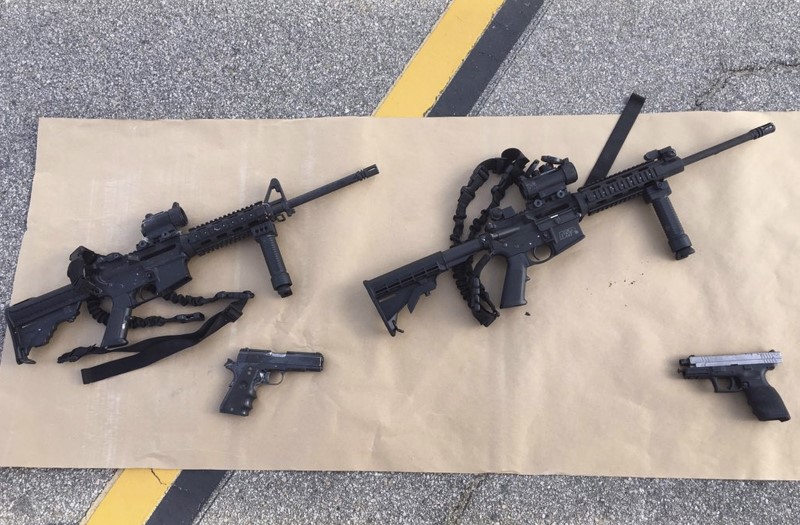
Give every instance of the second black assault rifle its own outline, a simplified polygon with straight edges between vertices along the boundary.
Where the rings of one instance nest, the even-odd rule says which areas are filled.
[[[653,206],[676,259],[683,259],[694,252],[668,197],[671,192],[666,179],[683,171],[686,166],[775,131],[775,125],[769,123],[682,159],[671,146],[645,153],[643,163],[609,176],[592,172],[584,186],[571,192],[566,187],[578,180],[577,168],[567,159],[545,156],[541,165],[536,160],[528,166],[528,160],[518,149],[508,149],[498,158],[486,161],[477,167],[469,183],[461,189],[461,198],[455,215],[456,227],[451,240],[454,244],[450,249],[435,253],[363,283],[391,336],[398,333],[397,316],[405,306],[412,313],[421,296],[427,295],[435,288],[437,275],[452,269],[459,289],[478,321],[486,327],[499,315],[480,281],[480,272],[493,256],[503,256],[507,263],[500,308],[524,306],[528,266],[546,262],[585,238],[579,223],[585,217],[638,197]],[[501,174],[501,181],[492,191],[493,201],[473,223],[467,241],[460,240],[467,203],[474,197],[476,189],[488,178],[490,172]],[[500,201],[510,186],[517,186],[525,202],[525,209],[518,212],[511,207],[499,207]],[[620,148],[607,146],[605,151],[616,149],[608,158],[597,161],[610,167]],[[619,135],[615,129],[609,142],[616,137],[620,147],[628,130]],[[483,252],[483,256],[473,268],[473,257]],[[619,122],[626,118],[627,107]]]

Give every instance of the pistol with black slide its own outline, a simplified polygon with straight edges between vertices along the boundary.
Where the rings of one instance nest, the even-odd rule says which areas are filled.
[[[253,402],[257,397],[256,390],[259,385],[277,385],[281,383],[286,372],[307,371],[322,372],[324,358],[321,353],[297,352],[278,353],[267,350],[244,348],[239,351],[236,361],[229,358],[224,366],[233,373],[233,379],[229,385],[229,389],[220,407],[220,413],[247,416],[253,407]],[[280,378],[274,382],[270,380],[277,374]]]

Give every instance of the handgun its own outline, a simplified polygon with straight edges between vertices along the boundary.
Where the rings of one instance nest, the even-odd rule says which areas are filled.
[[[680,371],[685,379],[709,379],[712,383],[715,393],[727,393],[744,392],[748,402],[757,418],[762,421],[788,421],[790,416],[780,395],[766,380],[766,372],[775,368],[782,360],[781,353],[772,350],[768,352],[709,356],[690,356],[686,359],[679,359]]]
[[[256,388],[260,385],[277,385],[281,383],[286,372],[295,371],[322,371],[324,358],[321,353],[298,352],[275,353],[269,350],[261,350],[244,348],[239,351],[236,361],[228,359],[225,365],[234,375],[228,391],[220,407],[220,412],[234,415],[247,416],[253,406],[253,402],[256,398]],[[276,373],[280,375],[279,381],[272,382],[271,378]]]

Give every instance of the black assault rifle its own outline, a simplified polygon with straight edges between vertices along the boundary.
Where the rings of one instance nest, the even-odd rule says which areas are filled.
[[[669,147],[645,153],[643,163],[610,176],[593,171],[584,186],[571,193],[566,187],[579,179],[575,167],[568,159],[542,157],[543,164],[537,168],[538,160],[525,169],[528,161],[517,149],[505,150],[501,158],[488,160],[477,167],[469,185],[462,188],[462,196],[470,200],[481,180],[485,182],[490,170],[502,174],[505,185],[499,184],[492,190],[494,201],[473,224],[469,239],[461,243],[459,221],[465,218],[466,205],[458,208],[455,216],[457,227],[452,238],[455,245],[446,251],[438,252],[373,279],[363,282],[387,329],[393,337],[399,330],[396,323],[399,312],[405,307],[412,313],[421,295],[427,295],[435,288],[438,275],[452,268],[462,295],[481,324],[488,326],[498,315],[479,280],[480,271],[492,256],[499,255],[506,259],[507,265],[500,308],[525,305],[525,286],[528,266],[544,263],[585,238],[579,224],[584,217],[640,196],[653,206],[676,259],[683,259],[694,252],[668,197],[671,192],[666,179],[683,171],[686,166],[774,131],[775,125],[768,123],[722,143],[684,158],[679,157],[673,148]],[[510,185],[516,185],[526,202],[525,210],[517,212],[511,207],[499,208],[499,201]],[[618,135],[616,128],[608,142],[617,141],[620,148],[627,130]],[[618,146],[608,159],[599,158],[597,167],[604,160],[608,169],[619,150]],[[481,252],[487,253],[472,269],[472,257]],[[607,145],[604,154],[614,148]],[[626,109],[619,122],[626,118]]]
[[[249,292],[234,293],[222,292],[211,298],[193,297],[178,294],[174,291],[191,280],[187,264],[192,257],[200,256],[237,241],[251,237],[260,244],[274,288],[282,298],[291,295],[292,282],[278,247],[275,222],[281,222],[293,214],[294,208],[379,173],[377,167],[373,165],[353,174],[291,199],[286,198],[277,178],[271,180],[264,200],[183,232],[178,229],[188,224],[187,216],[177,202],[169,210],[146,216],[141,225],[143,238],[130,254],[113,253],[101,255],[81,246],[71,254],[67,273],[71,283],[46,294],[17,303],[6,310],[6,318],[12,337],[17,364],[34,363],[28,356],[31,348],[46,345],[59,323],[76,319],[84,300],[93,318],[107,326],[100,346],[80,347],[60,357],[58,362],[73,361],[88,353],[103,353],[116,348],[132,351],[126,340],[128,328],[161,325],[167,322],[183,322],[204,320],[202,314],[179,315],[169,319],[160,317],[138,318],[131,315],[134,308],[157,297],[161,297],[176,303],[196,306],[220,299],[233,299],[238,306],[214,324],[209,320],[191,344],[238,317],[245,301],[253,295]],[[102,310],[100,303],[103,298],[110,299],[111,313]],[[84,372],[84,383],[108,377],[106,373],[88,378]],[[166,346],[162,338],[153,338],[162,347]],[[270,202],[273,191],[280,196]],[[171,347],[165,351],[174,353],[175,349]]]

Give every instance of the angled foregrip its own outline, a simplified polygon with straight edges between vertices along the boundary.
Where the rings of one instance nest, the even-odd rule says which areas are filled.
[[[235,362],[229,359],[225,367],[233,371],[234,377],[224,398],[220,406],[220,412],[234,415],[247,416],[253,407],[253,403],[256,398],[256,388],[259,383],[259,377],[260,371],[258,367],[254,366],[236,366]]]
[[[525,291],[526,283],[529,279],[527,272],[527,268],[530,264],[529,260],[526,253],[521,253],[507,258],[507,266],[503,288],[500,307],[505,308],[525,305],[527,302],[525,298]]]
[[[112,305],[109,317],[101,344],[102,347],[108,348],[112,348],[126,345],[128,342],[126,338],[134,304],[133,298],[127,294],[123,294],[112,298]]]
[[[277,241],[277,235],[271,222],[261,226],[271,231],[264,233],[258,231],[254,231],[254,237],[260,246],[266,262],[271,278],[271,282],[274,290],[282,297],[286,297],[292,295],[292,282],[282,257]]]
[[[788,421],[790,417],[782,399],[776,390],[765,381],[751,381],[745,391],[748,402],[757,418],[762,421]]]

